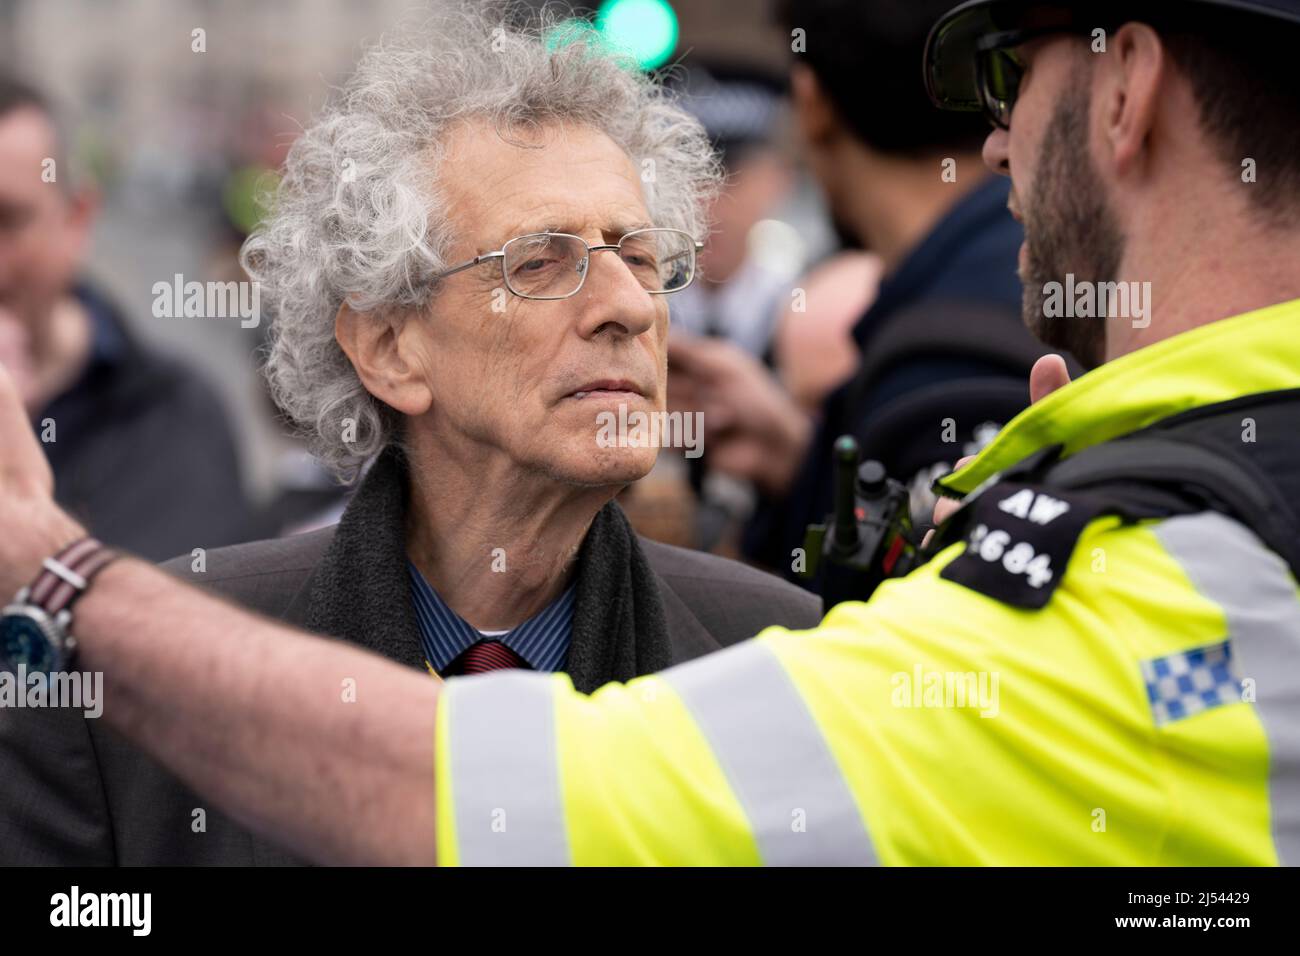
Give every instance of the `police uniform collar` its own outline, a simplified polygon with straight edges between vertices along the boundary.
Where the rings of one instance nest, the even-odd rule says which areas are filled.
[[[1293,334],[1300,317],[1300,298],[1208,324],[1169,338],[1104,364],[1020,413],[970,464],[937,482],[939,489],[963,496],[998,473],[1045,446],[1061,444],[1067,456],[1089,446],[1112,440],[1193,407],[1228,401],[1255,393],[1296,387],[1300,356],[1300,340]]]

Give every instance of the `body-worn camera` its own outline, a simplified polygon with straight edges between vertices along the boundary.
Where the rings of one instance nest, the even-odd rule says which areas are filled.
[[[866,600],[886,577],[906,575],[916,565],[917,551],[911,519],[908,488],[888,476],[883,465],[874,459],[859,463],[859,445],[852,436],[844,435],[835,442],[834,512],[823,523],[808,526],[804,546],[807,562],[799,577],[807,581],[821,581],[820,589],[826,610],[844,600]]]

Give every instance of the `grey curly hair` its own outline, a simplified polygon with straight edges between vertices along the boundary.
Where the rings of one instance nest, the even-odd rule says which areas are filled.
[[[475,9],[457,5],[365,51],[352,77],[292,146],[264,223],[245,243],[240,260],[256,282],[271,322],[265,369],[274,399],[311,445],[319,460],[342,478],[352,478],[368,458],[400,436],[399,415],[368,393],[334,337],[334,318],[343,301],[362,313],[423,309],[429,303],[457,225],[446,220],[436,185],[440,138],[451,123],[480,116],[501,132],[554,122],[575,122],[600,130],[623,148],[643,174],[646,205],[656,223],[702,236],[704,210],[719,181],[718,165],[702,127],[653,79],[582,31],[559,33],[562,12],[551,6],[522,23],[510,23],[506,4],[478,4]]]

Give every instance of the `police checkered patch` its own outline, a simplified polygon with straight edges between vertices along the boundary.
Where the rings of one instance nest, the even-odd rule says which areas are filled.
[[[1222,705],[1239,702],[1243,699],[1241,678],[1236,674],[1230,642],[1224,642],[1141,662],[1141,668],[1156,725],[1161,725],[1182,719]]]

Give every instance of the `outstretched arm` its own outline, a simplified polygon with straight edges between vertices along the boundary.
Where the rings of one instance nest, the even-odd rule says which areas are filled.
[[[81,647],[76,669],[104,673],[104,719],[138,743],[231,816],[314,861],[325,863],[433,864],[435,859],[434,723],[440,683],[362,651],[285,628],[185,586],[141,561],[121,560],[103,572],[75,608],[74,629]],[[0,367],[0,529],[0,593],[7,599],[35,576],[42,561],[84,532],[51,501],[52,478],[8,374]]]

